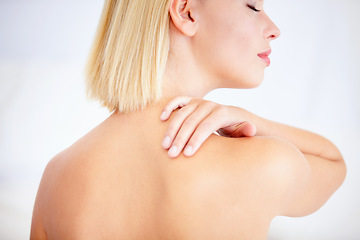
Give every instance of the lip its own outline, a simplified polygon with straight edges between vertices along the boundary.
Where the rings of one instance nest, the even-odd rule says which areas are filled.
[[[271,53],[271,49],[268,50],[268,51],[258,54],[259,57],[265,62],[267,66],[269,66],[271,62],[269,56]]]

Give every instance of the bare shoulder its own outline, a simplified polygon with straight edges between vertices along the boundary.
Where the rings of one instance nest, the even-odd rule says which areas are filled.
[[[59,239],[66,236],[64,231],[56,236],[52,235],[59,225],[59,221],[64,222],[70,233],[74,225],[72,225],[73,221],[69,216],[75,216],[79,209],[78,208],[77,203],[82,197],[82,191],[86,191],[86,185],[82,190],[78,187],[80,182],[84,180],[84,176],[78,170],[77,165],[81,162],[76,159],[72,150],[65,150],[57,155],[49,161],[44,171],[38,190],[33,212],[31,231],[31,239]],[[74,201],[69,201],[71,199]]]
[[[148,159],[149,154],[134,144],[138,142],[134,136],[128,140],[127,134],[117,132],[113,125],[103,124],[94,129],[65,150],[55,156],[47,165],[40,184],[34,208],[32,227],[32,239],[42,239],[38,237],[45,232],[48,239],[122,239],[139,239],[137,234],[147,233],[152,226],[149,218],[156,215],[149,204],[143,202],[153,203],[158,196],[152,193],[157,191],[159,186],[154,165]],[[130,231],[134,229],[142,229],[142,231]],[[132,151],[135,147],[139,151]]]
[[[38,191],[34,207],[31,231],[31,239],[80,239],[88,234],[91,234],[91,230],[83,228],[92,225],[87,219],[94,219],[90,216],[98,214],[96,202],[108,185],[104,182],[102,177],[106,171],[111,174],[111,171],[106,168],[111,168],[105,149],[92,141],[93,137],[89,137],[85,136],[67,149],[61,152],[51,159],[47,165],[44,171]],[[103,189],[96,189],[101,184],[105,185]],[[84,231],[89,231],[85,235]]]
[[[209,141],[209,148],[214,149],[220,153],[220,148],[225,149],[223,158],[215,155],[206,157],[226,161],[231,164],[227,168],[230,177],[234,179],[233,189],[239,189],[239,186],[246,187],[253,191],[260,188],[263,199],[268,205],[266,210],[270,210],[270,214],[277,216],[302,217],[313,213],[322,207],[343,182],[346,174],[346,167],[343,161],[334,161],[322,158],[314,155],[304,154],[297,149],[293,144],[283,139],[275,137],[254,137],[256,138],[238,139],[226,139],[226,138]],[[245,186],[235,184],[238,180],[243,180],[246,182]],[[248,179],[242,179],[244,175]]]
[[[273,137],[231,138],[225,138],[213,134],[203,145],[199,150],[196,157],[201,159],[201,170],[205,173],[203,178],[200,182],[199,188],[208,189],[209,193],[218,196],[222,196],[223,205],[241,208],[245,206],[254,206],[253,209],[247,208],[248,211],[253,210],[253,214],[261,212],[263,216],[273,217],[280,214],[286,204],[287,204],[307,185],[310,174],[310,167],[304,155],[294,146],[290,143],[279,138]],[[222,190],[226,191],[221,194]]]
[[[284,205],[290,201],[295,193],[293,189],[299,189],[306,184],[309,173],[309,167],[303,155],[291,144],[281,139],[269,137],[235,138],[226,138],[212,134],[203,144],[196,154],[189,158],[181,155],[172,162],[173,167],[168,167],[165,172],[169,187],[166,194],[173,212],[168,222],[184,227],[179,232],[188,233],[189,239],[265,239],[272,219],[282,211]]]
[[[199,157],[210,163],[208,181],[201,181],[204,188],[209,189],[210,194],[215,194],[226,188],[226,193],[221,194],[223,203],[224,206],[233,206],[236,210],[244,206],[251,206],[255,213],[258,208],[270,217],[278,216],[301,217],[313,213],[323,206],[333,193],[337,190],[344,180],[346,172],[344,161],[333,161],[316,156],[301,153],[292,143],[280,138],[272,137],[260,137],[231,139],[212,135],[198,152]],[[205,183],[212,182],[214,178],[221,179],[218,183],[219,189]],[[244,203],[245,199],[249,201]],[[236,205],[229,204],[236,203]]]
[[[293,170],[298,170],[302,175],[309,172],[310,169],[305,157],[293,144],[283,139],[276,137],[261,137],[239,138],[227,138],[218,136],[214,134],[204,143],[203,149],[199,150],[199,154],[208,159],[215,164],[221,162],[221,164],[229,164],[229,167],[236,168],[238,167],[242,170],[249,171],[252,167],[258,171],[266,171],[270,174],[275,173],[274,175],[283,177],[287,175],[294,176]]]

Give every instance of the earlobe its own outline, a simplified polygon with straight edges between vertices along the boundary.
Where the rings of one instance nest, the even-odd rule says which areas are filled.
[[[197,28],[197,22],[192,15],[191,0],[172,0],[170,6],[169,13],[172,21],[178,30],[188,37],[191,37],[195,35]]]

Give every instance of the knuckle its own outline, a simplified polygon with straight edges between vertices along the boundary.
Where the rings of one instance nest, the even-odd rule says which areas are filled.
[[[174,120],[177,119],[175,120],[183,119],[184,114],[184,110],[180,109],[175,113]]]
[[[189,128],[189,127],[193,127],[195,125],[195,121],[192,119],[187,119],[183,124],[183,126]]]
[[[210,106],[211,107],[213,103],[213,102],[207,100],[203,100],[202,102],[200,99],[201,103],[200,101],[200,105],[209,107]]]
[[[165,134],[171,137],[177,132],[177,128],[175,126],[171,125],[168,127],[167,134]]]
[[[225,106],[221,105],[219,105],[215,107],[215,109],[217,113],[217,114],[222,115],[226,115],[228,114],[228,110]]]
[[[208,121],[204,121],[203,123],[199,125],[198,130],[202,132],[205,132],[210,130],[211,128],[211,123]]]
[[[189,144],[195,147],[195,145],[199,145],[199,144],[201,140],[200,136],[198,134],[194,134],[189,142]]]
[[[176,97],[175,98],[176,102],[184,102],[185,100],[185,102],[190,98],[186,96],[178,96]]]
[[[212,107],[216,108],[218,105],[217,103],[211,101],[207,101],[207,104]]]
[[[185,115],[186,115],[187,109],[184,107],[180,108],[176,113],[176,116],[181,117]]]

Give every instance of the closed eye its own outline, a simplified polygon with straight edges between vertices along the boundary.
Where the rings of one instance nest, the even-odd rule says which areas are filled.
[[[260,12],[261,10],[256,9],[255,7],[249,4],[247,6],[251,9],[256,12]]]

